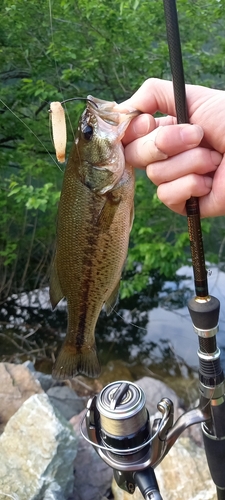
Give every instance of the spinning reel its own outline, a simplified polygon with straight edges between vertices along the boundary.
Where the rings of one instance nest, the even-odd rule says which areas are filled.
[[[209,417],[198,408],[194,408],[180,417],[173,426],[174,413],[172,401],[165,397],[158,403],[157,408],[161,414],[161,418],[156,418],[152,422],[145,404],[145,396],[141,388],[134,383],[123,381],[117,381],[106,386],[99,395],[88,401],[86,417],[86,425],[88,438],[83,435],[94,447],[99,456],[113,469],[115,479],[119,487],[132,494],[138,486],[145,500],[162,500],[155,475],[154,469],[161,461],[184,429],[195,423],[204,421]]]

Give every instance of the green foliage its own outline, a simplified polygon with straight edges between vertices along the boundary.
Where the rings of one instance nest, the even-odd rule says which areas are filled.
[[[1,216],[0,225],[0,253],[1,293],[4,298],[14,291],[35,287],[45,282],[52,255],[57,205],[62,179],[62,171],[58,168],[52,144],[48,115],[49,101],[66,99],[76,96],[84,97],[90,93],[99,97],[120,101],[131,95],[145,79],[152,76],[166,78],[170,77],[162,0],[92,0],[63,0],[59,1],[49,0],[2,0],[0,11],[0,80],[1,84],[0,107],[1,118],[0,141],[0,180],[1,184],[0,201]],[[172,275],[186,257],[187,237],[185,219],[174,216],[158,202],[153,186],[143,178],[138,178],[136,193],[136,216],[128,261],[128,275],[132,275],[133,285],[126,283],[123,294],[131,293],[142,288],[148,280],[149,275],[156,270],[167,276]],[[225,1],[177,0],[178,5],[185,71],[187,82],[223,87],[225,37],[224,33]],[[66,105],[69,135],[69,148],[83,104],[75,101]]]
[[[15,181],[10,182],[8,197],[13,197],[13,201],[16,203],[21,203],[29,210],[35,209],[35,210],[39,209],[44,213],[49,205],[55,206],[58,201],[60,193],[57,191],[51,191],[54,186],[52,183],[45,183],[41,188],[36,188],[32,185],[21,185]]]

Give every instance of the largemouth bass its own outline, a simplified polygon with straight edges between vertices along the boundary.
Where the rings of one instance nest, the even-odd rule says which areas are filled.
[[[64,296],[68,306],[68,324],[66,337],[53,368],[53,375],[62,378],[73,377],[80,374],[96,378],[100,373],[100,366],[96,352],[95,335],[95,326],[101,310],[104,304],[107,313],[111,312],[117,300],[121,275],[126,259],[130,232],[133,220],[134,176],[133,168],[125,163],[124,153],[121,140],[130,122],[139,112],[134,109],[119,111],[115,102],[105,101],[88,96],[86,108],[81,117],[73,146],[66,166],[58,212],[56,250],[50,280],[50,298],[53,309]]]

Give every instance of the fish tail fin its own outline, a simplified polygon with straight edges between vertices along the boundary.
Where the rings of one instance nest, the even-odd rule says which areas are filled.
[[[62,347],[60,351],[54,364],[52,373],[53,377],[63,379],[72,378],[80,374],[93,378],[100,376],[101,369],[97,356],[95,345],[90,348],[85,347],[78,349],[74,346],[69,345],[65,343]]]

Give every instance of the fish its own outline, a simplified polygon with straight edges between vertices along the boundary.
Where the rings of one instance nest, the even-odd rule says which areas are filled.
[[[127,256],[130,231],[132,227],[134,215],[134,190],[135,180],[133,167],[126,163],[123,146],[121,141],[131,120],[140,113],[133,108],[121,110],[115,102],[102,100],[88,95],[86,107],[80,119],[74,141],[65,170],[57,217],[56,248],[50,278],[50,300],[54,310],[61,299],[66,298],[68,315],[66,336],[53,367],[53,377],[58,378],[72,378],[79,374],[94,378],[100,376],[101,368],[96,350],[95,333],[96,323],[103,306],[108,314],[113,310],[118,298],[120,280]]]

